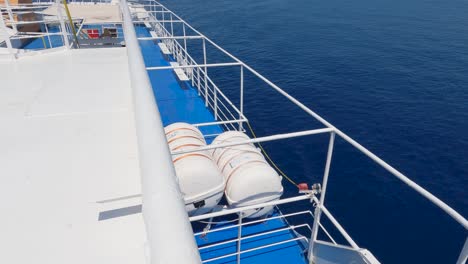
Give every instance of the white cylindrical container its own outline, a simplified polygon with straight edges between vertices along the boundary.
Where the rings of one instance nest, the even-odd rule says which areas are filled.
[[[225,180],[212,158],[210,151],[199,151],[182,154],[172,156],[179,186],[185,201],[186,209],[190,216],[197,215],[209,212],[214,209],[222,198],[225,185]],[[186,123],[175,123],[165,127],[166,136],[171,152],[195,149],[207,145],[202,134],[196,127]]]
[[[281,178],[273,168],[268,164],[260,151],[252,144],[244,144],[235,146],[219,148],[212,150],[213,157],[224,176],[226,183],[225,193],[227,201],[231,207],[239,207],[257,204],[271,201],[279,199],[283,192],[283,188],[281,182]],[[212,143],[212,145],[220,144],[233,143],[248,140],[249,138],[246,134],[236,131],[229,131],[218,136]],[[273,206],[262,208],[243,212],[243,217],[251,218],[264,216],[272,212]]]

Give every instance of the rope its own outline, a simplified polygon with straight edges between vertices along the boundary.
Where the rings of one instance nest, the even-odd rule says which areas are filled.
[[[264,155],[272,166],[286,179],[292,184],[295,186],[299,185],[295,182],[282,171],[270,157],[267,153],[266,151],[260,143],[258,141],[258,145],[262,151]],[[254,138],[258,138],[257,137],[251,126],[249,122],[246,122],[249,129],[251,133]]]
[[[79,47],[78,38],[77,39],[77,34],[74,23],[72,18],[68,7],[67,0],[64,0],[62,1],[70,24],[70,26],[72,30],[75,42],[77,46],[78,47]],[[57,12],[61,12],[60,10]]]
[[[44,47],[45,50],[47,47],[46,42],[44,36],[41,37]]]

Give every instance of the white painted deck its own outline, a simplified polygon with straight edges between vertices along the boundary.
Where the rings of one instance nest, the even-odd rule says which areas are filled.
[[[0,62],[0,249],[0,263],[45,263],[50,264],[77,263],[143,263],[145,259],[144,248],[146,237],[142,217],[139,213],[120,217],[114,217],[122,213],[138,211],[137,207],[141,202],[139,197],[108,201],[120,197],[133,196],[140,193],[140,183],[127,57],[125,48],[62,51],[38,56],[25,57],[13,62]],[[113,213],[102,212],[129,207]]]

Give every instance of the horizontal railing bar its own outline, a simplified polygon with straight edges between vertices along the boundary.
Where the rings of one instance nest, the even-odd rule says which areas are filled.
[[[240,116],[240,118],[247,119],[245,116],[227,97],[215,84],[207,74],[207,79],[213,86],[216,90],[226,101]],[[194,65],[192,67],[196,68],[204,74],[206,74],[205,70],[204,72],[203,69],[204,68],[199,68],[195,66],[196,65],[200,66],[195,61],[182,46],[179,42],[176,42],[176,45],[180,47],[185,52],[187,56],[193,64],[187,64],[190,65]],[[169,33],[165,28],[164,30],[168,33]],[[224,105],[221,101],[220,99],[219,102],[220,102]],[[226,109],[228,108],[225,105]],[[183,67],[185,66],[180,66]]]
[[[336,134],[349,143],[396,177],[444,211],[465,228],[468,230],[468,221],[460,214],[441,200],[410,179],[387,163],[381,159],[376,155],[350,137],[327,121],[319,115],[293,97],[253,69],[247,65],[242,65],[248,70],[273,88],[307,113],[326,126],[334,129]]]
[[[276,219],[285,218],[292,216],[294,216],[303,214],[312,213],[308,210],[306,211],[304,211],[292,213],[284,215],[280,215],[272,217],[265,218],[248,222],[242,223],[241,226],[249,225],[257,223],[264,222]],[[211,230],[199,232],[194,234],[194,236],[198,236],[198,235],[210,233],[214,232],[221,231],[234,228],[239,226],[239,224],[235,224],[237,225],[231,225],[229,226]]]
[[[35,3],[30,3],[14,4],[10,4],[7,6],[11,7],[15,7],[32,6],[49,6],[55,4],[55,2],[50,1],[52,2]],[[7,8],[6,5],[7,4],[0,4],[0,8]]]
[[[185,24],[188,28],[192,30],[196,33],[204,37],[205,37],[206,41],[213,45],[215,47],[222,52],[237,62],[242,63],[242,65],[246,65],[244,63],[234,56],[218,45],[214,42],[208,38],[206,36],[186,22],[186,21],[176,14],[172,12],[171,12],[175,18],[185,22]],[[165,7],[165,6],[161,4],[161,6],[167,10],[170,10]]]
[[[468,230],[468,220],[464,218],[461,214],[456,211],[447,204],[425,189],[407,177],[399,171],[384,161],[376,155],[363,146],[341,131],[337,129],[335,133],[363,153],[382,167],[406,184],[411,188],[430,201],[445,212],[466,229],[464,230]]]
[[[205,40],[210,43],[231,58],[240,63],[248,70],[268,84],[292,102],[326,126],[334,129],[337,135],[338,135],[366,155],[417,192],[433,203],[443,210],[466,229],[468,230],[468,220],[444,202],[432,194],[397,170],[384,161],[357,142],[343,132],[338,129],[319,115],[290,95],[250,67],[212,41],[208,38]],[[204,35],[187,23],[185,24],[196,33],[204,36]],[[174,14],[176,18],[185,22],[185,20],[181,19],[178,15]],[[164,5],[160,5],[167,9]]]
[[[203,135],[205,139],[206,138],[215,137],[221,134],[222,133],[216,133],[212,134],[209,134]]]
[[[9,38],[11,39],[25,39],[40,38],[50,36],[64,35],[61,33],[47,33],[49,34],[39,35],[27,35],[13,36]],[[67,35],[69,35],[68,33]]]
[[[253,143],[258,143],[262,142],[279,140],[284,139],[299,137],[332,132],[334,130],[330,128],[322,128],[320,129],[307,130],[305,131],[288,133],[272,135],[273,136],[258,137],[253,139],[230,143],[220,144],[214,144],[204,147],[182,151],[173,152],[172,155],[178,155],[188,153],[208,150],[212,149],[228,147]]]
[[[10,5],[10,9],[11,7],[12,11],[16,10],[29,9],[42,9],[51,7],[53,5],[36,6],[28,6]],[[5,7],[1,7],[0,9],[3,10],[7,10],[9,9]]]
[[[136,20],[131,22],[136,23],[149,23],[147,22],[152,23],[184,23],[183,21],[179,20]]]
[[[213,85],[214,89],[218,92],[221,97],[225,99],[228,104],[239,114],[240,118],[247,119],[243,113],[237,108],[217,86],[207,74],[207,80]],[[190,65],[197,65],[197,63],[195,61],[182,46],[179,42],[176,42],[176,45],[180,47],[180,49],[182,49],[193,64],[187,64]],[[206,72],[201,68],[196,68],[204,74],[206,74]],[[227,110],[227,108],[221,100],[218,101],[221,103]],[[164,29],[169,35],[169,32],[164,28]],[[233,119],[235,119],[234,116]]]
[[[461,215],[445,203],[414,182],[407,177],[361,145],[348,136],[343,132],[337,129],[319,115],[298,101],[293,97],[277,86],[269,81],[260,74],[217,45],[206,37],[207,41],[226,54],[243,65],[249,70],[272,87],[306,112],[326,126],[335,129],[335,132],[346,141],[377,163],[396,177],[405,183],[411,188],[443,210],[466,229],[468,229],[468,221]],[[184,21],[187,26],[196,32],[199,32]],[[175,16],[180,19],[176,14]]]
[[[38,35],[53,35],[60,34],[61,36],[61,33],[55,32],[56,33],[50,32],[51,33],[41,32],[17,32],[16,34],[17,36],[21,36]]]
[[[180,40],[187,39],[203,39],[204,37],[196,35],[192,35],[194,36],[169,36],[147,37],[139,37],[138,40],[158,40],[173,39],[177,40],[178,39],[182,39]]]
[[[314,196],[312,198],[315,202],[318,207],[319,205],[321,209],[333,224],[348,242],[354,249],[359,249],[359,247],[356,243],[351,237],[345,230],[341,225],[333,216],[324,205],[320,206],[319,200]]]
[[[199,250],[201,250],[221,245],[227,244],[241,240],[245,240],[253,238],[262,236],[276,233],[288,230],[298,229],[304,227],[309,226],[306,224],[302,224],[295,226],[296,225],[291,225],[287,227],[274,230],[260,233],[243,237],[239,239],[237,238],[213,244],[212,244],[205,246],[199,247]]]
[[[240,254],[246,253],[258,250],[265,248],[271,247],[287,243],[295,241],[304,239],[306,240],[308,239],[304,236],[299,236],[299,237],[287,240],[274,243],[267,245],[261,246],[254,248],[245,250],[240,252]]]
[[[13,15],[17,14],[15,15],[26,14],[32,14],[43,15],[44,17],[45,13],[44,15],[41,11],[16,11],[12,10],[11,12]],[[9,13],[5,11],[1,11],[2,14],[5,15]]]
[[[261,203],[253,205],[247,206],[231,209],[223,210],[219,212],[215,212],[197,216],[193,216],[188,219],[192,222],[210,218],[212,218],[217,217],[225,215],[232,214],[244,211],[258,208],[263,207],[276,205],[294,202],[304,200],[311,199],[311,195],[307,194],[306,195],[302,195],[294,197],[283,199],[273,201],[269,202]]]
[[[171,11],[167,10],[155,10],[151,11],[149,10],[147,11],[136,11],[132,12],[132,14],[136,14],[143,13],[147,14],[148,13],[172,13]]]
[[[244,122],[248,122],[248,120],[246,119],[240,119],[236,120],[228,120],[226,121],[210,122],[203,123],[193,124],[190,125],[197,127],[207,126],[218,125],[234,123]]]
[[[238,66],[242,65],[236,62],[231,62],[233,63],[222,63],[202,64],[194,64],[188,65],[168,66],[162,66],[150,67],[146,67],[147,70],[163,70],[178,69],[191,68],[210,67],[221,67],[234,66]]]
[[[204,263],[211,262],[216,260],[225,258],[233,256],[236,256],[237,254],[241,254],[250,252],[258,250],[265,248],[271,247],[287,243],[303,239],[307,240],[307,238],[303,236],[301,236],[299,237],[287,240],[274,243],[262,246],[257,247],[250,249],[242,251],[224,255],[219,257],[217,257],[202,261],[202,263]]]
[[[42,24],[42,23],[46,24],[57,23],[61,21],[59,20],[46,20],[28,21],[14,21],[6,20],[5,23],[13,25],[18,25],[35,24]],[[78,20],[82,20],[80,19],[76,19],[75,17],[74,21]]]
[[[134,2],[131,3],[132,7],[137,7],[141,8],[146,7],[162,7],[162,5],[160,4],[154,4],[156,5],[150,4],[142,4]],[[138,1],[141,2],[156,2],[154,1]]]

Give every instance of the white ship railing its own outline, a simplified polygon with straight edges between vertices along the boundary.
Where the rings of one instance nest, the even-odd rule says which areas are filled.
[[[112,0],[69,0],[66,2],[70,3],[79,4],[87,4],[91,5],[102,4],[109,4],[113,2]],[[54,1],[48,0],[35,0],[34,5],[47,4],[52,2]],[[115,4],[118,4],[118,2],[115,2]]]
[[[217,122],[202,123],[192,125],[199,126],[206,126],[221,125],[227,130],[237,130],[241,123],[247,122],[247,118],[243,114],[242,110],[235,106],[213,81],[207,73],[209,68],[214,67],[241,66],[239,62],[207,64],[206,41],[200,36],[189,36],[185,35],[185,26],[181,21],[172,19],[172,16],[166,21],[163,14],[163,20],[157,20],[155,14],[160,13],[165,14],[164,10],[161,11],[136,11],[132,14],[144,13],[149,14],[149,19],[145,22],[150,24],[157,35],[156,37],[143,37],[137,38],[141,41],[160,41],[165,44],[172,55],[179,65],[177,66],[163,66],[147,67],[146,70],[171,70],[182,69],[190,80],[191,85],[197,89],[198,95],[204,98],[206,106],[213,110],[213,114]],[[198,64],[187,51],[187,40],[193,40],[196,39],[202,39],[203,55],[204,60],[202,64]],[[182,23],[184,36],[174,36],[174,30],[173,25],[166,29],[165,24],[169,25],[176,23]],[[133,23],[142,23],[137,20]],[[183,40],[182,43],[176,40]]]
[[[224,231],[230,229],[237,228],[237,238],[206,245],[200,246],[199,250],[216,247],[221,245],[230,244],[235,242],[237,248],[236,252],[213,257],[202,261],[204,263],[208,263],[217,260],[235,256],[237,257],[237,263],[241,263],[241,255],[246,253],[260,250],[266,248],[302,240],[308,243],[309,239],[301,234],[295,237],[271,243],[267,243],[253,248],[242,250],[242,241],[256,237],[260,237],[284,231],[294,231],[298,229],[305,228],[312,234],[313,230],[308,222],[292,225],[288,225],[288,227],[265,231],[245,236],[242,235],[242,230],[245,226],[260,223],[267,223],[272,220],[281,219],[285,220],[289,218],[301,215],[311,216],[313,224],[318,223],[320,229],[322,230],[333,245],[339,245],[325,227],[317,221],[314,221],[314,215],[310,210],[306,210],[287,214],[282,214],[268,217],[246,222],[243,222],[243,212],[269,206],[275,206],[303,201],[313,201],[318,205],[318,200],[313,193],[294,197],[234,209],[224,209],[218,212],[210,213],[199,216],[190,217],[190,221],[194,222],[209,219],[209,223],[215,218],[230,215],[238,215],[237,224],[224,227],[207,230],[193,234],[196,237],[202,237],[210,233],[214,233]],[[357,251],[362,250],[328,210],[324,205],[321,209],[351,247],[353,249]],[[316,239],[317,242],[327,242],[320,240]]]
[[[53,51],[80,47],[80,43],[79,38],[82,42],[83,46],[90,45],[88,41],[80,38],[82,29],[85,23],[85,18],[75,17],[71,18],[66,15],[64,0],[35,2],[31,4],[25,4],[11,5],[9,0],[6,0],[0,7],[1,14],[0,21],[0,55],[6,55],[15,58],[26,55],[30,55],[43,53],[47,51]],[[102,32],[112,24],[116,29],[117,39],[124,38],[120,29],[120,22],[109,22],[100,26]],[[25,42],[32,41],[36,39],[42,39],[42,45],[32,49],[24,49]],[[95,1],[79,1],[73,0],[66,2],[76,4],[95,4]],[[40,32],[30,31],[34,29],[25,29],[24,27],[37,25]],[[104,5],[109,5],[110,1],[105,0],[98,3]],[[73,35],[73,31],[72,27],[75,27],[76,33],[76,39]],[[7,52],[1,50],[3,45],[6,48]],[[60,37],[60,39],[55,38]]]
[[[138,147],[143,202],[142,207],[143,218],[145,222],[150,259],[150,263],[200,263],[200,257],[194,239],[191,235],[192,231],[176,178],[169,149],[166,143],[166,137],[157,105],[145,66],[131,18],[130,11],[125,0],[120,0],[125,40],[127,49],[135,119]],[[160,217],[163,212],[165,217]]]
[[[242,122],[248,122],[243,113],[244,109],[243,103],[244,87],[244,71],[248,71],[302,110],[325,126],[325,132],[330,134],[327,156],[322,184],[322,191],[319,198],[313,198],[317,204],[310,242],[309,254],[313,253],[311,249],[316,241],[320,223],[321,213],[325,214],[343,235],[353,248],[357,248],[357,245],[332,216],[324,205],[330,168],[334,146],[334,141],[336,136],[344,140],[422,196],[448,214],[466,230],[468,230],[468,221],[461,215],[448,205],[383,160],[330,123],[262,75],[222,48],[197,30],[177,15],[158,2],[153,0],[135,2],[132,7],[144,8],[141,12],[151,14],[146,18],[133,20],[135,24],[150,23],[158,35],[154,37],[139,38],[140,42],[150,40],[163,42],[169,47],[172,54],[179,63],[179,66],[151,67],[145,68],[150,71],[154,70],[183,69],[204,98],[206,103],[215,113],[216,118],[221,118],[215,96],[221,93],[221,89],[212,82],[207,73],[210,67],[238,67],[240,72],[240,104],[231,114],[239,114],[237,119],[229,120],[229,124],[239,123],[236,129],[242,130]],[[202,40],[203,61],[199,64],[191,58],[187,50],[187,41]],[[208,44],[227,56],[232,61],[226,62],[208,63],[206,49]],[[302,134],[292,133],[259,138],[247,141],[239,144],[268,141],[278,139],[315,134],[309,131]],[[457,262],[459,264],[465,263],[468,257],[468,236]],[[183,26],[182,35],[174,34],[174,26]],[[192,150],[193,152],[211,148],[206,147]],[[182,152],[171,153],[175,155]],[[309,255],[310,260],[314,256]],[[232,125],[231,130],[236,128]],[[192,220],[201,218],[190,218]]]
[[[188,239],[189,230],[171,230],[175,225],[171,217],[167,225],[156,226],[149,223],[165,220],[156,216],[160,204],[157,200],[161,191],[167,195],[163,202],[167,205],[170,201],[170,210],[180,214],[180,226],[187,227],[188,221],[185,212],[178,202],[181,202],[177,188],[172,181],[175,177],[167,147],[164,143],[160,118],[149,83],[148,77],[144,71],[182,69],[204,99],[206,106],[213,111],[216,121],[195,125],[200,126],[221,125],[230,130],[243,130],[243,123],[248,121],[244,114],[244,72],[248,71],[322,124],[324,128],[299,132],[274,135],[244,141],[229,145],[256,143],[326,133],[330,134],[328,149],[322,183],[322,189],[319,198],[302,196],[236,209],[231,209],[190,218],[194,221],[240,212],[269,205],[275,205],[308,199],[312,199],[316,205],[309,243],[309,259],[313,258],[312,254],[314,243],[322,242],[317,239],[318,230],[323,228],[320,221],[322,212],[355,250],[360,248],[326,208],[324,204],[336,135],[344,140],[449,215],[467,231],[468,221],[461,215],[445,203],[387,163],[266,78],[212,41],[163,5],[153,0],[142,1],[149,4],[132,4],[134,15],[140,11],[150,15],[146,18],[142,19],[131,15],[125,0],[121,0],[126,41],[129,54],[129,63],[134,91],[135,113],[138,136],[143,185],[143,213],[147,228],[152,263],[159,263],[165,257],[177,258],[181,251],[173,252],[183,243],[187,243],[188,258],[183,263],[197,263],[198,254],[192,254],[190,249],[194,247],[193,237]],[[61,0],[55,2],[39,3],[29,5],[11,6],[7,0],[1,7],[0,28],[0,43],[4,41],[9,55],[15,57],[19,54],[14,42],[26,38],[49,38],[60,35],[66,49],[73,47],[72,36],[69,23],[61,11],[51,20],[43,18],[35,21],[15,21],[14,16],[26,13],[39,11],[53,5],[61,8]],[[239,88],[240,99],[238,107],[233,104],[209,76],[209,69],[215,67],[237,67],[240,73]],[[144,67],[137,41],[160,41],[165,44],[179,65],[159,67]],[[35,23],[47,25],[54,23],[60,28],[59,32],[37,34],[33,32],[27,32],[27,36],[16,35],[10,36],[8,26],[16,32],[18,26]],[[149,22],[157,36],[137,39],[132,25]],[[187,41],[202,41],[203,61],[197,63],[187,50]],[[207,50],[209,46],[225,54],[231,61],[225,62],[209,63]],[[468,257],[468,236],[458,258],[457,264],[464,264]],[[161,175],[161,168],[166,168],[168,178],[163,178],[164,183],[158,182],[160,178],[151,176],[156,174]],[[238,229],[239,235],[236,241],[240,246],[242,239],[242,217],[239,217]],[[174,26],[182,26],[183,35],[175,35]],[[162,152],[168,157],[163,158],[159,167],[155,165]],[[167,190],[154,190],[154,186],[173,186]],[[236,255],[240,262],[240,255],[244,253],[239,246]],[[172,241],[171,237],[185,238]],[[210,146],[193,151],[213,148]],[[301,236],[296,240],[308,240]],[[88,1],[71,1],[83,3]]]
[[[49,2],[44,4],[25,4],[13,5],[7,0],[0,7],[1,14],[0,19],[0,46],[3,44],[9,51],[5,54],[15,58],[19,56],[37,53],[37,50],[50,50],[69,49],[73,47],[73,35],[69,18],[66,16],[62,0],[57,0],[53,2]],[[26,50],[22,49],[23,41],[30,41],[38,38],[42,38],[43,47],[33,50]],[[46,32],[25,31],[24,27],[29,25],[36,25]],[[57,15],[48,15],[41,12],[49,8],[57,8]],[[51,40],[55,36],[60,36],[61,44],[56,44]],[[84,20],[75,18],[72,21],[76,23]],[[58,28],[57,32],[49,32],[53,28]]]
[[[147,234],[150,263],[187,263],[191,264],[200,263],[200,257],[192,234],[193,232],[189,222],[182,196],[176,180],[175,172],[160,115],[147,72],[146,72],[143,59],[132,21],[129,8],[125,0],[120,0],[120,4],[123,21],[123,28],[127,50],[130,75],[139,158],[142,193],[142,212]]]

